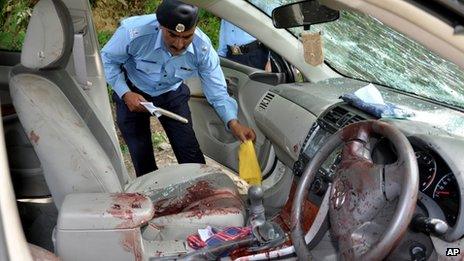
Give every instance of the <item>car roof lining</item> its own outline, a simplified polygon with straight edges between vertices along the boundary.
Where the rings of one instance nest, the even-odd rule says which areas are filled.
[[[408,0],[413,4],[418,7],[430,13],[435,16],[439,17],[442,20],[448,24],[453,27],[459,26],[464,26],[464,3],[460,3],[455,1],[443,0],[422,1],[418,0]]]

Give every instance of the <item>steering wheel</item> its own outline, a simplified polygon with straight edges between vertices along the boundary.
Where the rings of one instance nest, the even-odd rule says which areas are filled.
[[[304,171],[296,192],[291,214],[291,238],[298,258],[302,260],[310,260],[312,256],[305,240],[305,234],[302,228],[302,204],[317,173],[322,164],[335,149],[343,144],[341,158],[331,187],[329,205],[330,233],[337,242],[341,258],[348,260],[379,260],[385,258],[405,234],[414,213],[418,194],[418,185],[419,179],[417,161],[412,146],[404,135],[397,129],[388,123],[374,120],[369,120],[348,125],[330,137],[326,143],[319,150]],[[372,151],[370,137],[385,137],[393,144],[397,154],[397,159],[395,163],[386,165],[374,163],[371,158]]]

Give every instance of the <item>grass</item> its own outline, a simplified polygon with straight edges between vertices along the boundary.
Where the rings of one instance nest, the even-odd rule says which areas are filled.
[[[160,147],[163,143],[167,142],[168,139],[165,133],[163,132],[157,131],[152,133],[152,143],[154,148],[156,149]]]
[[[169,140],[168,139],[165,133],[161,131],[157,131],[152,133],[152,144],[154,149],[159,149],[161,148],[161,144],[165,143]],[[120,146],[122,153],[125,154],[129,153],[129,150],[127,144],[123,143],[121,143]]]

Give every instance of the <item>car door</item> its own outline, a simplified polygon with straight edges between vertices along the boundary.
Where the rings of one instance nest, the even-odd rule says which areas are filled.
[[[272,145],[256,125],[254,118],[254,111],[262,99],[273,86],[294,80],[293,71],[283,69],[291,67],[284,60],[275,54],[271,56],[273,72],[268,72],[237,63],[221,56],[221,65],[226,81],[229,95],[236,100],[239,108],[238,118],[241,123],[253,128],[256,134],[256,140],[254,144],[259,163],[264,175],[271,171],[276,159]],[[238,171],[238,151],[240,143],[225,127],[225,125],[207,101],[205,96],[202,91],[200,82],[198,78],[194,78],[187,81],[191,92],[191,98],[189,103],[192,113],[193,124],[197,138],[204,154],[233,170]]]
[[[25,237],[22,230],[21,221],[18,214],[15,195],[13,189],[12,182],[10,176],[7,160],[7,154],[4,137],[3,126],[2,122],[0,122],[0,182],[1,186],[0,191],[0,260],[32,260]]]

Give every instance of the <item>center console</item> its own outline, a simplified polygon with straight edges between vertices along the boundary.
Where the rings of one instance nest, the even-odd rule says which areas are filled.
[[[328,108],[317,120],[313,125],[307,135],[301,148],[298,159],[293,166],[293,173],[297,176],[301,176],[305,168],[310,161],[321,147],[325,144],[329,137],[340,129],[352,123],[373,118],[373,117],[348,105],[345,103],[338,103]],[[310,193],[320,197],[313,198],[316,202],[319,201],[325,192],[334,175],[341,158],[341,147],[333,152],[322,165],[317,174]]]

